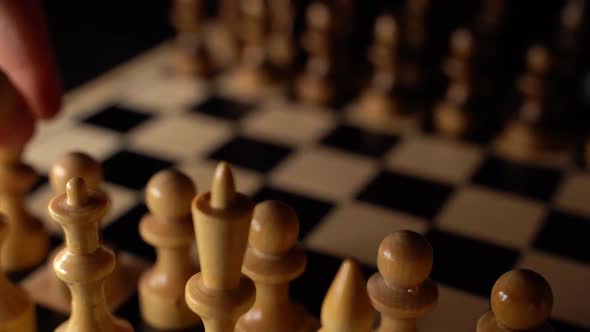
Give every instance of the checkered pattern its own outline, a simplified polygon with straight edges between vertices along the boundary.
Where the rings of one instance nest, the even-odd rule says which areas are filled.
[[[590,248],[586,238],[590,231],[590,175],[574,166],[552,167],[513,161],[483,146],[443,139],[408,128],[394,131],[378,130],[356,118],[354,107],[346,108],[344,114],[309,109],[279,95],[270,95],[258,101],[240,100],[206,82],[197,82],[174,76],[162,69],[169,47],[164,46],[69,96],[68,106],[61,119],[42,130],[26,153],[27,160],[46,175],[52,162],[68,150],[84,150],[103,162],[106,179],[105,189],[112,199],[113,206],[103,225],[103,239],[116,245],[119,249],[150,261],[154,260],[154,250],[142,241],[137,231],[138,222],[146,210],[142,190],[151,175],[161,169],[176,166],[194,178],[200,192],[208,190],[216,160],[226,160],[233,164],[238,187],[256,200],[277,199],[292,204],[301,219],[300,240],[308,250],[309,263],[306,273],[292,285],[292,295],[318,316],[323,297],[342,259],[351,256],[363,263],[367,276],[374,271],[377,246],[386,234],[399,229],[411,229],[425,234],[434,247],[435,259],[433,278],[440,284],[440,300],[437,310],[420,322],[424,331],[473,331],[477,319],[488,307],[488,296],[494,282],[504,272],[515,267],[528,267],[542,273],[552,285],[555,297],[553,319],[558,330],[590,331],[590,315],[586,303],[590,297]],[[30,195],[30,205],[35,214],[47,219],[45,208],[51,193],[45,177]],[[48,331],[65,318],[47,308],[39,308],[40,331]],[[141,322],[135,296],[118,312],[133,322],[139,331],[148,331]],[[51,225],[57,239],[60,233]]]

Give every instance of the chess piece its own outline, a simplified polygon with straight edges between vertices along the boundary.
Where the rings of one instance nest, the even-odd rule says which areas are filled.
[[[416,331],[416,320],[433,310],[438,298],[438,292],[436,284],[428,277],[431,272],[433,260],[433,251],[431,246],[425,238],[419,234],[411,231],[397,231],[385,237],[379,246],[377,264],[379,272],[374,274],[367,283],[367,289],[373,307],[381,313],[381,322],[376,332],[383,332],[390,331],[405,332]]]
[[[448,78],[449,82],[446,94],[434,109],[434,125],[437,131],[446,136],[455,137],[463,137],[467,135],[472,124],[472,113],[469,107],[469,103],[472,99],[471,64],[471,60],[473,52],[473,39],[471,34],[468,30],[460,28],[454,31],[451,37],[451,55],[444,65],[443,70]]]
[[[192,212],[195,228],[199,259],[201,266],[201,272],[190,278],[186,284],[185,297],[188,307],[202,318],[206,332],[233,332],[238,318],[248,311],[254,303],[255,297],[255,286],[251,279],[240,273],[247,244],[254,203],[246,196],[236,191],[233,175],[227,163],[221,162],[217,167],[213,178],[211,191],[199,194],[192,202]]]
[[[36,332],[36,326],[35,312],[33,303],[26,292],[9,281],[1,271],[0,273],[0,331],[5,332]],[[0,214],[0,247],[8,232],[9,225],[4,215]]]
[[[94,159],[90,156],[82,152],[72,152],[66,154],[57,160],[52,166],[49,173],[49,180],[55,196],[66,191],[67,182],[74,177],[79,177],[85,180],[89,190],[99,190],[99,185],[102,181],[103,177],[103,171],[101,165]],[[56,293],[65,297],[64,301],[70,301],[70,294],[67,285],[61,280],[50,270],[50,286],[58,290]],[[65,244],[53,250],[48,261],[52,261],[59,252],[65,248]]]
[[[204,4],[202,0],[174,0],[173,7],[171,13],[171,21],[177,32],[176,49],[174,64],[177,70],[183,74],[201,76],[205,76],[211,72],[212,68],[211,59],[205,44],[203,29]]]
[[[247,332],[265,331],[270,332],[298,332],[317,331],[316,322],[305,310],[301,305],[293,303],[289,297],[289,283],[298,277],[304,272],[306,265],[306,257],[303,249],[296,244],[299,231],[299,220],[291,207],[279,201],[265,201],[256,205],[250,230],[249,243],[246,253],[242,271],[256,283],[256,300],[253,307],[238,321],[236,331]]]
[[[393,118],[401,112],[399,104],[395,95],[396,79],[396,72],[397,68],[396,64],[399,33],[398,25],[393,16],[387,15],[378,18],[375,25],[374,42],[369,54],[370,61],[372,62],[374,69],[373,77],[369,87],[362,94],[359,107],[371,117],[376,119]]]
[[[294,7],[291,0],[277,0],[268,2],[269,8],[271,15],[271,31],[268,40],[268,51],[269,59],[273,65],[283,73],[288,72],[288,70],[293,63],[297,54],[296,46],[293,42],[294,16]]]
[[[240,0],[241,22],[241,38],[243,42],[243,47],[240,56],[240,61],[229,83],[233,85],[232,89],[241,96],[250,97],[256,97],[265,91],[263,89],[272,83],[273,79],[267,52],[266,48],[268,12],[267,6],[264,0]]]
[[[32,168],[20,161],[22,149],[1,148],[0,153],[0,212],[5,213],[11,225],[1,251],[2,267],[4,271],[13,272],[32,268],[41,263],[47,255],[49,246],[49,238],[48,233],[40,221],[30,215],[25,206],[25,195],[37,180],[38,176]]]
[[[534,271],[523,269],[516,269],[505,273],[496,281],[491,293],[491,309],[480,318],[477,324],[477,332],[547,332],[553,331],[552,327],[547,323],[552,308],[553,298],[551,287],[543,277]]]
[[[0,266],[3,271],[12,272],[20,271],[32,268],[40,263],[47,256],[49,245],[49,236],[41,222],[29,214],[25,206],[25,196],[37,180],[38,176],[32,168],[21,161],[23,146],[10,146],[8,147],[0,147],[0,211],[5,214],[10,225],[3,245],[0,249]],[[4,73],[0,71],[0,98],[2,110],[0,112],[0,131],[5,132],[15,132],[13,127],[17,124],[14,119],[19,112],[23,112],[23,103],[16,89]],[[22,131],[17,134],[29,138],[32,134],[32,127],[26,130],[24,125]],[[6,128],[7,124],[12,127]]]
[[[558,30],[554,39],[555,56],[556,62],[555,64],[556,70],[565,83],[573,78],[579,68],[580,60],[580,45],[584,44],[582,39],[584,35],[584,14],[586,11],[586,0],[568,0],[561,11]]]
[[[139,296],[141,313],[143,320],[153,327],[164,330],[187,328],[198,324],[200,320],[188,307],[184,299],[184,291],[187,280],[195,273],[197,269],[190,256],[190,248],[195,238],[193,225],[191,217],[191,202],[196,194],[196,189],[191,179],[179,171],[173,170],[165,170],[159,172],[151,178],[146,187],[146,202],[150,212],[142,218],[139,227],[140,234],[146,242],[156,247],[157,255],[157,260],[154,266],[143,274],[139,282]]]
[[[328,6],[320,2],[314,2],[309,7],[306,12],[307,29],[303,37],[302,43],[308,54],[308,59],[304,71],[297,79],[295,83],[295,91],[299,98],[307,103],[318,106],[324,106],[330,104],[333,100],[335,96],[335,89],[333,79],[334,69],[333,59],[333,18]]]
[[[427,37],[427,31],[429,0],[408,0],[399,21],[401,30],[400,39],[400,52],[398,76],[400,85],[409,93],[415,96],[423,90],[425,81],[423,68],[425,60],[425,48]]]
[[[322,328],[317,332],[367,332],[371,331],[375,320],[375,313],[368,298],[366,284],[359,266],[355,261],[348,259],[343,262],[324,299],[321,311]]]
[[[564,145],[564,141],[556,135],[554,130],[558,119],[549,120],[550,116],[560,116],[550,109],[556,105],[551,102],[550,90],[548,86],[550,82],[549,73],[551,66],[551,58],[546,47],[534,46],[529,49],[526,56],[527,70],[517,82],[517,87],[520,92],[522,101],[516,113],[509,121],[500,138],[500,143],[504,150],[512,157],[525,158],[539,152],[553,150]]]
[[[80,178],[73,178],[68,181],[65,192],[55,197],[49,204],[49,212],[51,217],[63,227],[66,239],[66,248],[57,255],[53,263],[55,271],[58,277],[68,284],[72,297],[72,312],[70,318],[56,329],[56,332],[93,331],[100,332],[132,332],[133,329],[129,323],[113,317],[107,306],[104,293],[104,281],[115,267],[115,254],[100,244],[99,235],[99,221],[106,212],[109,202],[105,195],[98,191],[88,191],[85,181]]]

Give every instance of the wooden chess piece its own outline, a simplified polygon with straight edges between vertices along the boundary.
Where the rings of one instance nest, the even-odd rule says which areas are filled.
[[[222,162],[217,167],[213,178],[211,191],[199,194],[192,202],[192,212],[195,228],[199,259],[201,266],[201,271],[189,279],[186,285],[185,296],[188,307],[202,318],[206,332],[233,332],[238,318],[248,311],[253,305],[255,298],[255,286],[251,279],[240,273],[247,244],[254,203],[246,196],[236,191],[233,175],[228,163]]]
[[[205,76],[212,71],[212,62],[203,35],[204,7],[203,0],[174,0],[173,7],[171,13],[171,21],[177,32],[176,47],[176,51],[174,61],[174,65],[179,72],[188,75]]]
[[[240,0],[241,21],[241,38],[243,42],[239,63],[229,82],[232,86],[232,90],[241,96],[251,98],[260,96],[273,81],[273,77],[266,47],[267,36],[268,12],[267,3],[263,0]]]
[[[393,118],[401,112],[399,104],[395,95],[395,88],[397,84],[397,51],[399,39],[399,29],[396,21],[394,17],[390,15],[386,15],[378,18],[375,24],[374,38],[374,42],[369,54],[369,58],[373,65],[374,69],[373,77],[368,88],[361,95],[359,107],[370,117],[377,120],[382,119]]]
[[[531,270],[525,269],[517,269],[506,272],[498,279],[493,287],[491,294],[491,309],[480,318],[477,324],[477,332],[552,332],[553,328],[547,322],[552,309],[553,297],[551,288],[547,281],[539,274]]]
[[[165,170],[157,173],[149,181],[146,188],[146,203],[151,213],[144,216],[141,221],[139,227],[140,234],[146,242],[156,247],[157,255],[157,260],[154,266],[143,274],[139,282],[139,297],[141,314],[144,321],[153,327],[164,330],[172,330],[195,326],[200,322],[200,318],[189,309],[184,299],[184,291],[187,280],[196,273],[197,269],[190,255],[190,248],[195,238],[191,214],[191,202],[196,194],[196,189],[191,179],[179,171],[173,170]]]
[[[31,215],[25,208],[25,195],[39,178],[31,167],[21,162],[22,149],[1,148],[0,153],[0,212],[5,213],[11,225],[1,250],[2,270],[10,272],[19,271],[32,268],[42,262],[48,254],[49,244],[49,235],[42,223]]]
[[[99,235],[99,221],[105,215],[109,202],[105,195],[98,191],[88,191],[85,181],[80,178],[73,178],[68,181],[65,192],[55,197],[49,204],[49,212],[51,217],[63,227],[66,239],[66,248],[57,255],[54,261],[54,269],[58,277],[68,284],[72,297],[72,312],[70,318],[54,331],[59,332],[75,332],[79,331],[98,332],[132,332],[133,328],[127,322],[113,317],[107,306],[104,291],[104,284],[105,280],[115,267],[115,254],[100,244]]]
[[[291,207],[279,201],[265,201],[256,205],[250,230],[249,243],[246,253],[242,271],[256,283],[256,300],[253,307],[237,322],[236,331],[247,332],[265,331],[270,332],[300,332],[317,331],[317,323],[306,311],[301,305],[292,302],[289,297],[289,283],[298,277],[304,272],[306,265],[306,258],[304,250],[296,244],[299,232],[299,220]]]
[[[520,92],[522,101],[516,113],[509,121],[500,138],[500,147],[510,156],[518,158],[527,158],[541,152],[554,150],[565,145],[565,141],[548,128],[556,125],[546,120],[551,111],[549,108],[554,106],[548,93],[549,73],[551,66],[551,58],[547,49],[541,46],[534,46],[529,49],[526,56],[527,70],[517,82],[517,87]]]
[[[99,190],[99,186],[103,179],[103,171],[101,165],[94,159],[90,156],[82,152],[72,152],[64,155],[54,162],[49,172],[49,181],[53,190],[54,195],[58,195],[66,191],[67,182],[71,179],[77,177],[84,179],[89,190]],[[65,301],[70,302],[70,293],[66,284],[60,279],[56,275],[51,268],[50,274],[48,272],[50,287],[57,289],[56,293],[62,295]],[[53,261],[56,255],[66,247],[63,245],[54,250],[50,255],[50,261]]]
[[[408,0],[399,21],[401,30],[400,39],[400,54],[398,76],[400,84],[407,91],[415,96],[423,90],[425,78],[423,66],[425,61],[425,48],[427,36],[429,0]]]
[[[381,322],[376,332],[394,331],[399,332],[416,332],[416,320],[433,310],[437,302],[438,296],[438,290],[436,284],[427,277],[431,274],[433,259],[433,251],[431,246],[423,236],[412,231],[397,231],[385,237],[379,246],[377,264],[379,272],[374,274],[367,283],[367,290],[373,306],[381,315]]]
[[[0,211],[5,214],[10,225],[3,245],[0,249],[0,266],[3,271],[12,272],[30,269],[42,262],[47,255],[49,246],[49,238],[48,233],[41,222],[29,214],[25,206],[25,196],[37,180],[38,176],[32,168],[21,161],[23,146],[0,147]],[[23,102],[17,90],[4,73],[0,71],[0,99],[1,103],[0,120],[0,129],[3,133],[16,131],[20,139],[25,139],[31,137],[33,131],[32,127],[23,126],[21,130],[15,131],[13,127],[19,123],[15,119],[23,118],[17,115],[23,112]]]
[[[294,63],[297,52],[296,46],[293,41],[293,34],[295,15],[294,10],[294,6],[291,0],[276,0],[268,2],[271,20],[271,31],[268,40],[268,54],[270,62],[282,73],[288,73],[290,68]]]
[[[4,275],[0,270],[0,331],[5,332],[36,332],[35,308],[28,294],[22,289],[13,284]],[[0,247],[8,232],[9,225],[4,215],[0,213]]]
[[[473,121],[469,103],[472,98],[471,65],[471,60],[473,53],[473,41],[472,34],[466,29],[461,28],[454,31],[451,37],[451,54],[443,66],[443,70],[448,78],[449,82],[446,94],[440,102],[435,107],[433,113],[433,120],[436,130],[443,135],[457,138],[466,136],[470,130]]]
[[[299,98],[305,102],[317,106],[325,106],[331,103],[335,97],[335,89],[333,79],[334,72],[333,45],[333,16],[329,8],[326,4],[319,2],[314,2],[309,7],[306,12],[307,29],[303,36],[302,43],[308,54],[308,59],[304,71],[297,79],[295,83],[295,91]]]
[[[324,299],[321,311],[321,316],[322,328],[317,332],[367,332],[371,331],[375,321],[375,312],[371,305],[367,292],[366,283],[359,266],[355,261],[348,259],[343,262],[334,279]]]

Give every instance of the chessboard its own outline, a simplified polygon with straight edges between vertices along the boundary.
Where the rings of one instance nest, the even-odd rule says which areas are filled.
[[[111,200],[111,208],[102,225],[102,239],[127,257],[148,264],[154,261],[156,252],[139,237],[138,222],[147,211],[143,190],[150,177],[159,170],[174,167],[193,177],[199,192],[208,191],[216,161],[224,160],[232,164],[238,188],[258,202],[269,199],[281,200],[293,206],[301,221],[300,242],[307,251],[308,263],[304,275],[291,284],[291,295],[318,318],[323,298],[342,260],[351,256],[361,263],[366,277],[375,272],[378,243],[390,232],[406,228],[424,234],[434,248],[433,279],[439,284],[440,296],[436,310],[418,323],[421,331],[473,331],[478,318],[489,308],[489,295],[496,278],[514,267],[530,268],[542,274],[552,286],[554,297],[552,323],[557,331],[590,331],[590,314],[585,303],[590,296],[590,252],[586,237],[590,232],[590,175],[583,164],[559,154],[524,160],[505,155],[490,142],[449,139],[424,130],[418,120],[408,117],[401,125],[391,126],[365,118],[353,101],[325,107],[310,106],[295,99],[282,84],[273,85],[255,99],[236,95],[228,83],[230,72],[199,79],[179,74],[169,67],[175,43],[166,42],[67,94],[64,109],[56,120],[41,125],[23,158],[43,176],[27,196],[31,211],[50,228],[54,248],[62,242],[62,234],[47,214],[47,203],[54,195],[46,178],[53,162],[69,151],[84,151],[100,161],[104,169],[104,188]],[[117,308],[117,314],[129,320],[138,331],[154,331],[141,322],[136,292]],[[38,304],[39,331],[51,331],[68,316],[53,308]],[[42,267],[14,277],[25,286],[46,268]]]

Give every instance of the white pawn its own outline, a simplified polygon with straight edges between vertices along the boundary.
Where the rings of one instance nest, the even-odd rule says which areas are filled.
[[[416,320],[433,310],[437,302],[438,296],[438,290],[436,284],[428,277],[431,272],[433,260],[433,249],[426,239],[420,234],[410,231],[397,231],[385,237],[379,246],[377,264],[379,272],[374,274],[367,283],[367,289],[374,308],[381,313],[381,323],[376,332],[416,332]]]
[[[195,238],[191,214],[191,202],[197,192],[192,180],[178,170],[164,170],[153,176],[147,184],[146,193],[146,203],[151,213],[143,217],[139,226],[139,231],[143,239],[150,244],[156,247],[157,255],[157,260],[154,266],[143,274],[139,282],[139,298],[142,318],[150,325],[159,329],[179,329],[194,326],[200,322],[200,318],[188,308],[184,299],[185,284],[190,277],[198,271],[190,256],[190,248]]]

